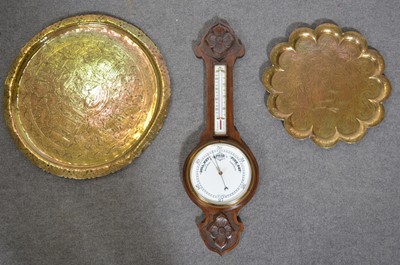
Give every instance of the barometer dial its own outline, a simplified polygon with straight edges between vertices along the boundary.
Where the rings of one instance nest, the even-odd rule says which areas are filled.
[[[238,202],[246,193],[250,186],[252,173],[250,163],[245,153],[235,146],[225,143],[215,143],[206,146],[202,149],[194,156],[190,170],[190,179],[192,187],[200,199],[208,203],[219,205],[229,205]]]

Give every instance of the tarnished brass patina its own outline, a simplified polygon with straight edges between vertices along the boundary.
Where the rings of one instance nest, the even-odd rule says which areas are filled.
[[[167,113],[170,94],[170,83],[166,66],[156,46],[140,29],[123,21],[108,16],[86,15],[66,19],[48,27],[27,43],[15,61],[6,81],[4,106],[7,125],[20,150],[37,166],[55,175],[79,179],[103,176],[120,169],[127,165],[147,147],[161,128]]]
[[[391,88],[389,81],[384,75],[384,61],[381,55],[375,50],[369,49],[365,38],[357,32],[342,32],[335,24],[322,24],[314,30],[307,28],[300,28],[292,32],[287,43],[281,43],[275,46],[271,52],[270,57],[272,66],[264,72],[263,81],[269,94],[267,106],[272,115],[284,121],[284,125],[289,134],[300,139],[309,137],[318,145],[325,148],[332,147],[340,140],[350,143],[356,142],[363,138],[368,128],[379,124],[384,117],[384,109],[382,103],[390,94]]]

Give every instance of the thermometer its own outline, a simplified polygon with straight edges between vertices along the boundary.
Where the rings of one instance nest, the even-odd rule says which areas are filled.
[[[226,65],[217,64],[219,65],[214,65],[214,135],[226,135]]]

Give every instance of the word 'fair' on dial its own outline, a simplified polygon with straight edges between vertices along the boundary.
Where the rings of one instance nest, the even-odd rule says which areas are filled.
[[[245,195],[250,186],[252,175],[250,163],[247,157],[241,149],[233,145],[225,143],[214,143],[206,146],[197,153],[193,159],[190,169],[190,181],[193,189],[202,200],[208,203],[220,205],[227,205],[235,203]]]

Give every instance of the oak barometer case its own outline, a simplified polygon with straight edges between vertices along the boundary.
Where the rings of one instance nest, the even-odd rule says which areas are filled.
[[[252,198],[255,193],[258,182],[258,166],[255,158],[251,151],[241,138],[239,133],[234,124],[233,95],[233,67],[236,60],[244,55],[244,47],[227,22],[219,19],[204,35],[195,49],[195,54],[198,58],[202,58],[205,64],[206,74],[206,85],[207,103],[206,126],[199,143],[189,155],[186,160],[184,167],[184,184],[186,191],[191,199],[204,213],[205,219],[198,225],[201,236],[209,249],[222,255],[236,247],[239,242],[240,235],[243,230],[243,224],[238,216],[239,210]]]

